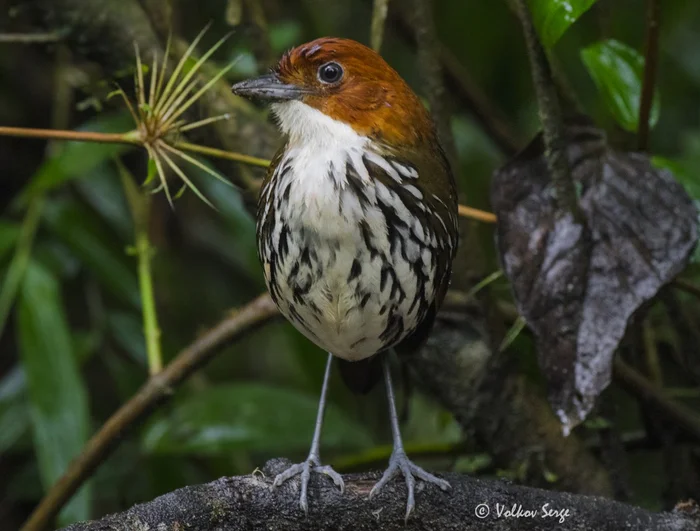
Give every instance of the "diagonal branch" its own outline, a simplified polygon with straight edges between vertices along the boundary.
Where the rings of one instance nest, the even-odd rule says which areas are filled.
[[[277,311],[269,296],[266,294],[259,297],[221,322],[192,343],[158,374],[151,377],[132,398],[115,413],[88,442],[80,455],[71,464],[60,480],[49,490],[23,527],[21,531],[38,531],[46,528],[62,507],[80,486],[104,460],[109,455],[124,432],[146,416],[157,406],[172,396],[172,389],[213,357],[221,347],[266,322],[276,315]]]
[[[630,531],[696,531],[700,523],[700,513],[696,505],[681,506],[672,512],[656,513],[607,499],[524,487],[500,480],[481,480],[458,474],[444,474],[453,487],[448,494],[429,486],[418,490],[415,510],[406,523],[404,519],[406,488],[400,481],[391,482],[372,502],[367,499],[370,488],[380,478],[377,473],[352,474],[345,477],[345,494],[340,494],[329,480],[313,475],[309,495],[313,501],[307,518],[298,505],[298,481],[293,481],[276,490],[272,490],[270,477],[290,464],[278,458],[268,462],[261,474],[223,478],[211,483],[183,488],[127,510],[96,521],[71,525],[63,531],[95,531],[109,529],[186,529],[193,531],[224,529],[230,531],[282,529],[289,531],[380,529],[384,531],[418,531],[444,529],[458,529],[464,531],[503,530],[540,531],[616,531],[623,529]]]

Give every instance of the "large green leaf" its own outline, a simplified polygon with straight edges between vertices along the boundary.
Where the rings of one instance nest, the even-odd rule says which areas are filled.
[[[20,196],[20,202],[24,202],[30,197],[40,192],[49,190],[61,185],[70,180],[88,176],[91,169],[134,147],[129,145],[107,143],[85,142],[66,142],[61,144],[58,153],[50,158],[42,164]],[[135,127],[133,121],[128,112],[121,112],[116,114],[108,114],[102,115],[78,128],[79,131],[108,132],[112,133],[127,132]]]
[[[294,453],[306,451],[310,443],[317,409],[317,397],[261,384],[233,384],[208,388],[195,394],[181,398],[167,415],[161,415],[148,426],[143,439],[145,450],[155,453],[212,454],[243,449],[266,453]],[[346,417],[331,404],[327,407],[322,440],[324,447],[349,448],[365,446],[370,443],[370,436],[364,427]]]
[[[581,57],[596,85],[606,105],[618,123],[625,129],[632,132],[637,131],[638,127],[639,113],[644,65],[644,57],[634,49],[616,40],[607,40],[591,45],[581,51]],[[650,123],[652,127],[657,123],[659,115],[659,99],[657,90],[654,96],[650,119]]]
[[[530,0],[530,6],[534,23],[540,37],[541,41],[545,47],[550,48],[555,44],[572,24],[598,0]]]
[[[49,272],[36,262],[31,262],[27,269],[18,301],[19,307],[17,322],[20,354],[27,381],[30,415],[35,449],[42,481],[45,487],[54,483],[65,471],[70,461],[79,454],[88,437],[89,427],[89,414],[86,389],[80,374],[57,280]],[[60,520],[62,524],[90,518],[90,487],[88,483],[73,498],[61,513]]]
[[[46,204],[44,217],[47,228],[57,235],[97,278],[117,297],[135,307],[140,307],[140,298],[136,276],[129,264],[123,249],[97,216],[81,204],[71,200],[56,200]]]

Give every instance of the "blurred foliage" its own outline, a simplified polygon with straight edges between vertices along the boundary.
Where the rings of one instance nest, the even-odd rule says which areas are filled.
[[[118,157],[141,182],[148,172],[144,156],[131,148],[113,144],[56,143],[0,137],[0,276],[9,311],[0,341],[0,516],[4,528],[16,528],[93,431],[138,389],[148,375],[136,259],[126,251],[134,244],[133,222],[113,158]],[[286,323],[278,322],[246,336],[185,383],[176,398],[127,439],[61,515],[64,522],[114,511],[182,486],[234,474],[247,474],[273,455],[301,459],[307,451],[326,356]],[[155,250],[152,268],[165,363],[231,308],[242,305],[265,289],[255,251],[254,219],[243,195],[196,168],[188,174],[217,210],[209,208],[188,191],[170,208],[162,194],[152,196],[148,235]],[[617,145],[634,145],[645,24],[643,0],[531,0],[535,21],[546,45],[583,105]],[[201,0],[195,3],[175,2],[174,33],[191,39],[212,19],[211,41],[235,25],[235,35],[213,58],[219,66],[238,59],[226,78],[232,82],[266,70],[272,59],[293,45],[327,34],[369,41],[371,2],[356,0],[261,0],[265,31],[240,2]],[[126,132],[133,124],[116,98],[105,101],[98,87],[112,80],[85,59],[75,57],[63,75],[53,76],[58,45],[0,44],[0,125],[50,128],[57,113],[67,114],[70,128],[110,132]],[[537,110],[520,28],[506,1],[435,0],[435,17],[440,39],[505,115],[520,138],[530,138],[538,128]],[[660,69],[651,144],[656,160],[673,171],[695,199],[700,199],[700,1],[662,2]],[[390,440],[383,389],[360,398],[348,394],[334,374],[321,454],[326,462],[350,462]],[[458,180],[463,203],[488,210],[491,172],[507,159],[464,108],[447,92],[459,161]],[[453,418],[429,398],[415,393],[406,396],[410,414],[404,435],[408,446],[418,442],[443,448],[463,438]],[[673,478],[663,464],[670,450],[631,451],[633,501],[657,509],[676,500],[665,495]],[[667,386],[696,387],[672,355],[683,348],[662,304],[654,304],[652,315]],[[420,94],[422,85],[416,62],[416,51],[397,28],[391,3],[382,53]],[[425,458],[425,464],[519,478],[517,470],[497,472],[490,468],[489,448],[472,448],[464,457]],[[524,333],[509,339],[515,363],[524,376],[541,385],[531,339]],[[482,279],[498,268],[491,226],[469,223],[488,265],[477,273]],[[616,421],[620,430],[632,432],[646,429],[635,400],[619,399]],[[22,238],[31,206],[42,200],[34,238]],[[698,301],[684,294],[677,296],[691,323],[700,318]],[[505,303],[511,302],[508,288],[498,283],[488,288]],[[0,31],[32,31],[20,17]],[[700,269],[690,268],[684,278],[700,283]],[[72,94],[67,101],[56,100],[61,83]],[[576,431],[585,438],[596,430],[584,425]],[[681,399],[699,408],[698,397]]]

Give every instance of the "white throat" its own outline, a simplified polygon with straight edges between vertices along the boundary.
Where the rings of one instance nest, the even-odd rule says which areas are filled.
[[[369,196],[374,200],[374,186],[364,162],[364,157],[373,157],[371,141],[368,137],[357,134],[349,125],[329,117],[323,113],[301,102],[293,101],[273,104],[272,109],[278,119],[281,130],[288,136],[289,140],[285,155],[278,165],[278,174],[275,188],[288,193],[285,203],[290,210],[286,216],[290,226],[295,224],[320,232],[336,235],[347,232],[347,226],[355,226],[364,215],[357,198],[346,189],[348,185],[346,169],[349,165],[356,171]]]
[[[300,101],[289,101],[271,104],[271,108],[277,119],[282,132],[289,136],[290,147],[308,146],[318,149],[334,151],[340,149],[348,149],[364,147],[369,138],[359,135],[347,124],[332,118]]]

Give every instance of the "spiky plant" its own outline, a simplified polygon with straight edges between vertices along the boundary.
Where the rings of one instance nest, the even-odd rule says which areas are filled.
[[[158,179],[158,185],[150,190],[154,193],[163,190],[171,206],[173,199],[168,183],[165,168],[169,169],[183,181],[182,187],[174,197],[179,196],[188,187],[208,205],[213,206],[177,163],[185,161],[227,184],[232,184],[217,172],[185,151],[197,151],[196,146],[179,141],[180,134],[230,117],[226,114],[187,123],[183,115],[200,99],[202,95],[224,76],[236,62],[231,63],[219,70],[217,74],[202,85],[197,75],[204,63],[219,49],[229,36],[225,36],[209,49],[189,68],[185,68],[195,49],[207,30],[208,25],[197,36],[177,64],[170,77],[166,81],[167,60],[172,39],[168,38],[164,58],[159,64],[157,54],[153,57],[148,84],[144,81],[144,68],[138,48],[135,44],[136,60],[135,84],[136,102],[132,102],[122,88],[118,87],[114,93],[122,97],[137,126],[135,130],[128,134],[134,142],[144,146],[149,156],[149,164],[154,170],[144,184],[148,186],[155,175]]]

